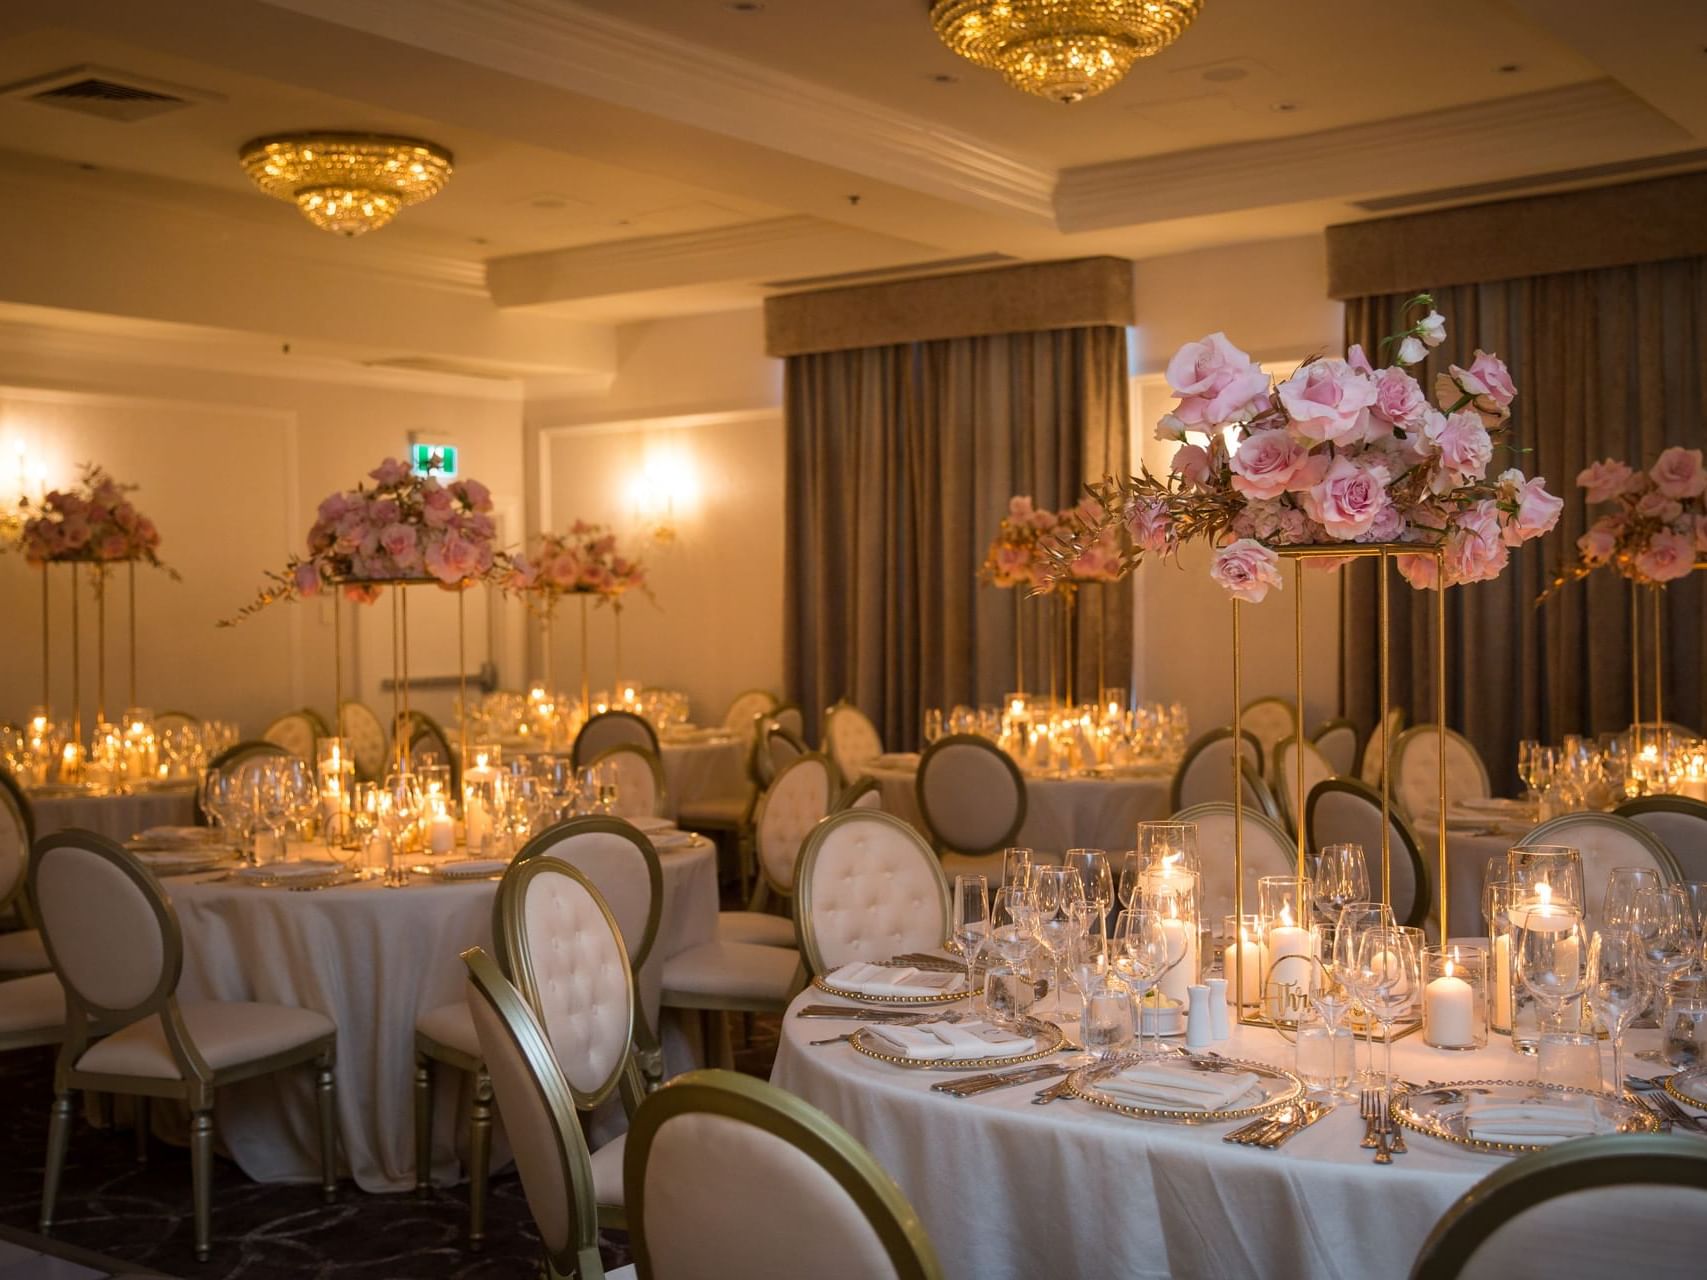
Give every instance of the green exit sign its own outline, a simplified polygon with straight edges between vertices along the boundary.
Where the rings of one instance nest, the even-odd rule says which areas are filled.
[[[411,446],[411,465],[413,473],[420,476],[433,476],[443,479],[454,479],[458,473],[458,449],[454,446],[416,443]]]

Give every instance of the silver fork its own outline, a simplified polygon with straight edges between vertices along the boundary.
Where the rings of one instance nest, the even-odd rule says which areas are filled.
[[[1687,1130],[1700,1134],[1707,1134],[1707,1128],[1699,1118],[1686,1111],[1660,1086],[1651,1081],[1638,1084],[1634,1078],[1629,1078],[1632,1087],[1639,1097],[1655,1114],[1675,1127],[1680,1126]]]
[[[1359,1146],[1364,1149],[1376,1149],[1380,1145],[1377,1135],[1379,1108],[1375,1090],[1363,1089],[1360,1093],[1360,1114],[1365,1122],[1365,1132]]]
[[[883,1026],[913,1026],[932,1021],[952,1023],[957,1023],[969,1015],[952,1011],[936,1015],[910,1015],[904,1018],[889,1020],[874,1025]],[[827,1038],[809,1041],[808,1045],[813,1047],[837,1044],[851,1041],[863,1027],[851,1032]]]

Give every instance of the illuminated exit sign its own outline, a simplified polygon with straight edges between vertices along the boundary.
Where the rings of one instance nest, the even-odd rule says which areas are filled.
[[[458,473],[458,449],[454,446],[417,443],[411,446],[411,466],[413,473],[419,476],[433,476],[444,479],[454,479]]]

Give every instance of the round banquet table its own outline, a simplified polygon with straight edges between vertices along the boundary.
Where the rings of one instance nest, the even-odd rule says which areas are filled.
[[[195,784],[186,783],[183,787],[119,795],[47,794],[29,794],[37,838],[73,827],[89,830],[121,842],[152,826],[190,826],[195,820]]]
[[[1137,822],[1167,818],[1171,767],[1159,765],[1144,771],[1110,776],[1059,777],[1030,774],[1026,775],[1027,815],[1014,843],[1043,852],[1059,854],[1070,848],[1099,848],[1116,851],[1132,848]],[[930,839],[916,796],[916,768],[880,765],[866,767],[864,773],[879,782],[882,809],[904,820]]]
[[[338,1026],[336,1083],[341,1142],[348,1169],[362,1190],[401,1191],[414,1186],[413,1096],[414,1026],[420,1013],[464,998],[466,970],[459,957],[470,946],[492,947],[491,917],[496,881],[445,883],[417,876],[409,886],[389,890],[376,881],[309,891],[257,887],[229,880],[188,877],[163,880],[183,930],[185,957],[179,1000],[252,1000],[311,1008],[327,1014]],[[258,1181],[305,1182],[318,1180],[318,1142],[310,1072],[286,1071],[220,1089],[215,1122],[221,1143],[247,1175]],[[656,1025],[663,960],[677,951],[715,939],[718,903],[714,846],[703,840],[691,848],[660,853],[664,897],[657,942],[639,976],[643,1004]],[[435,1090],[433,1169],[435,1182],[454,1182],[459,1175],[455,1152],[467,1126],[458,1122],[459,1089],[441,1071]]]
[[[1037,1107],[1030,1102],[1040,1083],[959,1099],[929,1091],[932,1082],[970,1073],[904,1069],[865,1057],[846,1044],[812,1048],[807,1042],[855,1029],[858,1023],[793,1017],[784,1020],[772,1082],[825,1111],[871,1151],[917,1208],[948,1278],[1036,1277],[1275,1278],[1318,1277],[1351,1280],[1403,1275],[1436,1221],[1470,1187],[1507,1160],[1407,1132],[1408,1153],[1379,1168],[1359,1145],[1364,1127],[1354,1104],[1344,1104],[1273,1152],[1223,1142],[1235,1122],[1197,1126],[1138,1120],[1072,1098]],[[1477,1052],[1432,1051],[1415,1034],[1394,1044],[1393,1073],[1410,1080],[1533,1079],[1535,1064],[1498,1039]],[[1216,1052],[1290,1067],[1291,1050],[1274,1030],[1234,1026],[1232,1039],[1211,1046]],[[794,1005],[840,1001],[809,987]],[[1624,1061],[1645,1041],[1632,1032]]]
[[[664,774],[670,816],[674,817],[682,806],[746,796],[750,786],[746,770],[748,749],[746,738],[735,735],[718,735],[695,739],[663,740],[660,744],[660,756]]]

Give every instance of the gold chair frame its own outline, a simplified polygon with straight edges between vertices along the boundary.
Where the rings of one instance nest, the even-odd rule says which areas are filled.
[[[813,927],[811,881],[813,867],[824,844],[841,827],[854,822],[876,823],[901,833],[913,844],[922,860],[929,866],[939,891],[939,947],[948,941],[951,892],[939,858],[914,828],[903,820],[880,810],[862,810],[856,809],[830,814],[815,827],[803,846],[796,872],[796,902],[795,925],[802,963],[810,974],[822,975],[826,970]]]

